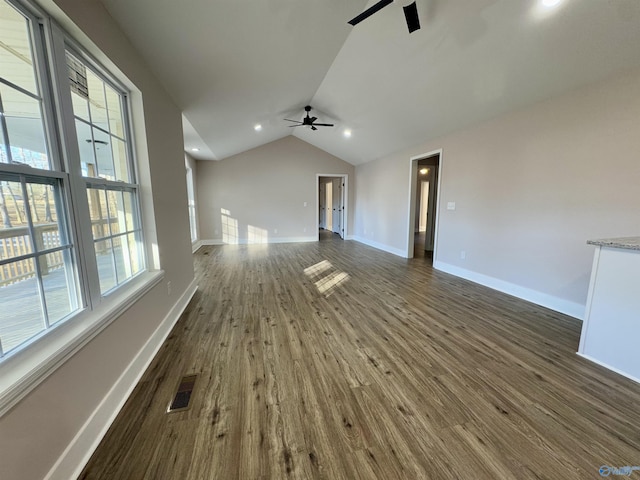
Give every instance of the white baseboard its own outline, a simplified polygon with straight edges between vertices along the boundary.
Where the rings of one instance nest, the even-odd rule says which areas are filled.
[[[135,387],[192,298],[198,287],[193,280],[145,344],[86,422],[45,477],[45,480],[66,480],[78,477]]]
[[[200,240],[200,242],[201,246],[203,246],[224,245],[225,243],[220,239],[202,239],[204,240]]]
[[[318,240],[316,236],[307,236],[303,237],[281,237],[273,238],[269,239],[268,243],[300,243],[313,242],[317,242]]]
[[[192,243],[192,253],[196,253],[199,248],[203,246],[203,244],[201,240],[198,240]]]
[[[242,245],[257,244],[299,243],[312,242],[318,241],[317,236],[306,236],[304,237],[280,237],[268,238],[266,242],[251,242],[247,239],[239,239],[232,244]],[[225,242],[221,239],[206,239],[201,241],[201,245],[223,245],[230,244],[229,242]]]
[[[372,247],[401,257],[406,258],[406,251],[402,250],[380,243],[358,236],[352,236],[351,239],[358,242]]]
[[[577,352],[577,355],[603,367],[625,377],[635,382],[640,383],[640,379],[611,366],[596,359],[587,355]]]
[[[563,299],[531,289],[492,277],[465,269],[439,261],[435,261],[433,267],[438,270],[460,277],[496,290],[522,299],[578,319],[582,320],[584,315],[585,305]]]

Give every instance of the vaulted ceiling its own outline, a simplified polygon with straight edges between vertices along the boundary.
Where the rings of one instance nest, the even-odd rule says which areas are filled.
[[[185,118],[185,149],[201,148],[193,157],[217,161],[291,134],[355,165],[364,163],[495,116],[640,66],[640,2],[636,0],[561,0],[554,6],[545,6],[554,0],[416,0],[423,28],[409,35],[401,7],[410,0],[393,3],[357,26],[346,23],[372,3],[361,0],[101,0],[150,65],[181,109]],[[305,104],[314,106],[313,116],[337,126],[314,131],[304,128],[290,128],[283,118],[301,118]],[[353,131],[350,139],[343,135],[344,129]],[[262,131],[254,131],[255,124],[262,124]]]

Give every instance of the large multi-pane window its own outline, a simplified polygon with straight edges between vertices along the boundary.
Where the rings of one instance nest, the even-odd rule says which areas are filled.
[[[105,293],[126,281],[142,269],[141,226],[137,206],[137,188],[133,181],[135,177],[130,156],[130,147],[127,137],[124,96],[68,50],[66,56],[69,75],[69,83],[73,106],[75,128],[78,142],[82,174],[86,184],[96,258],[101,292]]]
[[[50,21],[14,0],[0,0],[0,357],[18,349],[83,310],[93,308],[103,297],[145,269],[137,185],[129,133],[127,94],[121,86],[79,49],[68,46],[64,35],[50,32]],[[46,48],[67,54],[63,61]]]

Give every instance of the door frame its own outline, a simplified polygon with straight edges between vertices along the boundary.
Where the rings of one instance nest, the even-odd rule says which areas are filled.
[[[418,164],[418,161],[438,155],[438,173],[436,199],[435,214],[435,223],[433,261],[435,262],[437,257],[439,233],[441,190],[443,171],[443,148],[440,149],[411,157],[409,161],[409,190],[408,207],[407,249],[405,253],[405,258],[413,258],[414,254],[415,226],[415,210],[417,206],[416,196]]]
[[[343,219],[343,228],[342,239],[345,240],[348,238],[348,197],[349,199],[348,190],[349,186],[348,179],[348,174],[340,173],[342,174],[330,173],[317,173],[316,176],[315,188],[316,220],[315,224],[317,229],[316,234],[316,239],[318,242],[320,238],[319,229],[319,192],[320,178],[323,177],[343,178],[344,187],[342,191],[342,197],[344,210]]]

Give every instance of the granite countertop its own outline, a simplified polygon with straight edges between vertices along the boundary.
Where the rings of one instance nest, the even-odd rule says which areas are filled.
[[[588,240],[587,244],[606,247],[615,248],[635,250],[640,250],[640,235],[635,237],[630,237],[612,238],[606,239]]]

